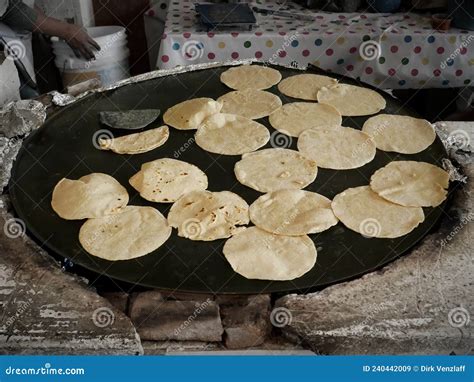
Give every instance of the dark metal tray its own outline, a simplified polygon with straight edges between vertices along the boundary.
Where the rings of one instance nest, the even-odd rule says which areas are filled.
[[[404,254],[424,237],[441,217],[446,203],[436,208],[425,208],[426,221],[408,235],[395,239],[366,238],[344,227],[341,223],[322,233],[311,235],[319,251],[316,266],[302,277],[292,281],[278,282],[248,280],[234,272],[221,253],[225,240],[210,242],[197,242],[178,237],[175,229],[166,244],[153,253],[135,260],[112,262],[93,257],[83,250],[78,240],[78,233],[83,221],[65,221],[55,214],[50,205],[52,189],[62,177],[75,179],[92,172],[103,172],[113,176],[129,190],[131,204],[153,206],[166,215],[171,205],[146,202],[128,183],[128,179],[139,170],[141,164],[162,157],[177,158],[194,164],[205,171],[209,178],[209,191],[231,190],[240,195],[250,204],[261,194],[238,183],[233,172],[234,165],[241,157],[215,155],[202,150],[193,142],[194,131],[180,131],[170,128],[170,138],[165,145],[148,153],[137,155],[121,155],[96,149],[93,144],[94,133],[103,128],[99,123],[98,112],[108,110],[119,110],[159,108],[163,111],[177,103],[193,97],[211,97],[215,99],[229,91],[219,80],[219,75],[228,67],[220,67],[159,78],[129,85],[103,93],[93,94],[63,109],[47,120],[45,124],[25,141],[14,165],[10,185],[11,200],[18,215],[25,223],[28,230],[45,248],[87,269],[112,278],[134,284],[165,289],[194,292],[233,293],[285,292],[292,291],[304,292],[352,278],[378,268]],[[347,188],[368,184],[371,173],[393,160],[418,160],[440,165],[440,159],[447,156],[441,140],[437,139],[427,150],[415,155],[403,155],[379,151],[372,162],[358,169],[343,171],[319,169],[316,181],[306,188],[331,198]],[[416,115],[386,93],[380,93],[388,100],[384,113]],[[358,128],[362,126],[367,117],[344,118],[343,125]],[[302,72],[295,70],[278,67],[284,78]],[[279,94],[275,85],[270,91],[281,96],[284,103],[297,101]],[[273,134],[274,130],[265,118],[258,121],[266,125]],[[343,82],[356,84],[356,81],[334,75]],[[296,139],[292,140],[290,148],[296,149]],[[322,73],[314,67],[307,72]],[[161,125],[161,119],[149,127]]]

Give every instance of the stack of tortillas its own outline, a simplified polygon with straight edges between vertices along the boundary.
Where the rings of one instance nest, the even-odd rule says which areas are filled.
[[[425,220],[422,207],[436,207],[446,199],[449,182],[449,174],[442,169],[429,163],[410,161],[394,161],[374,173],[370,180],[370,186],[365,186],[348,189],[335,197],[332,203],[332,207],[335,214],[340,221],[349,228],[367,237],[390,238],[395,238],[409,233]]]
[[[63,179],[58,182],[54,189],[51,204],[53,209],[60,217],[70,220],[77,220],[88,219],[82,226],[79,233],[79,240],[84,249],[91,255],[112,261],[127,260],[143,256],[155,250],[165,243],[171,234],[171,230],[165,217],[158,211],[151,207],[127,206],[129,199],[127,191],[111,176],[99,173],[92,173],[77,180]]]

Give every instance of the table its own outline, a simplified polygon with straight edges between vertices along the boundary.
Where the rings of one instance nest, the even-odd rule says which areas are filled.
[[[404,14],[317,13],[303,8],[293,3],[282,6],[276,1],[251,1],[249,6],[291,12],[292,18],[256,13],[257,24],[252,31],[209,31],[199,23],[194,8],[195,1],[189,0],[179,1],[171,0],[157,64],[160,69],[167,69],[180,65],[253,58],[300,67],[312,63],[323,69],[356,78],[381,88],[392,89],[458,87],[472,86],[474,65],[474,32],[452,28],[447,33],[432,30],[429,17],[412,13]]]

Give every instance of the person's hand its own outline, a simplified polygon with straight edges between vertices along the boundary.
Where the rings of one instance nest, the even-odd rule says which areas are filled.
[[[75,54],[78,58],[82,56],[83,57],[88,60],[92,60],[96,58],[95,57],[93,50],[94,49],[98,51],[100,50],[100,46],[88,35],[84,28],[74,24],[68,24],[66,33],[64,38]]]

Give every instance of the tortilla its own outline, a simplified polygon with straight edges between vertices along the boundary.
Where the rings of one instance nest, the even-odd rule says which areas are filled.
[[[373,139],[378,149],[385,151],[407,154],[413,154],[418,153],[424,150],[433,143],[436,137],[436,132],[429,121],[408,116],[381,114],[370,118],[364,123],[362,131],[370,135]]]
[[[299,236],[295,237],[274,235],[256,227],[250,227],[237,234],[230,239],[226,241],[223,250],[224,254],[234,271],[248,279],[271,280],[292,280],[302,276],[314,267],[316,261],[317,253],[314,243],[308,236]]]
[[[330,105],[334,107],[344,116],[361,116],[375,114],[386,107],[386,101],[380,94],[373,90],[357,86],[344,84],[338,84],[327,88],[323,88],[317,93],[317,98],[320,103]]]
[[[388,238],[396,238],[407,234],[424,221],[424,216],[423,209],[418,207],[405,207],[390,202],[384,199],[371,190],[370,186],[360,186],[362,187],[350,188],[335,196],[331,204],[335,215],[346,227],[367,237]]]
[[[88,220],[82,225],[79,234],[79,240],[84,249],[91,255],[112,261],[128,260],[144,256],[154,251],[164,244],[171,234],[171,227],[169,227],[165,218],[159,211],[151,207],[128,206],[119,214]]]
[[[203,191],[193,191],[185,194],[172,205],[168,215],[168,220],[170,225],[178,229],[178,236],[187,238],[198,241],[210,241],[229,237],[243,228],[236,226],[249,224],[248,208],[248,204],[238,195],[228,191],[217,192]]]
[[[141,197],[149,201],[155,202],[168,203],[174,202],[184,194],[192,191],[205,190],[208,185],[208,180],[206,174],[197,167],[189,163],[169,158],[163,158],[143,164],[140,171],[130,178],[129,183],[139,192]]]
[[[202,122],[208,117],[214,114],[219,113],[222,108],[222,104],[210,98],[193,98],[177,104],[167,110],[164,114],[163,119],[166,124],[180,130],[186,130],[197,129]]]
[[[115,138],[100,139],[99,143],[101,150],[110,150],[119,154],[139,154],[151,151],[165,144],[169,137],[169,130],[168,126],[162,126],[157,128],[138,133],[131,134]]]
[[[335,129],[340,126],[342,122],[342,118],[339,112],[331,106],[322,104],[303,102],[296,102],[286,104],[269,116],[270,124],[277,130],[283,133],[297,138],[303,130],[312,129]]]
[[[370,136],[356,129],[345,127],[341,127],[334,130],[316,130],[310,129],[302,132],[298,139],[297,146],[299,151],[308,158],[312,159],[317,163],[318,167],[332,169],[343,170],[361,167],[374,159],[376,152],[376,147]]]
[[[125,188],[111,176],[101,173],[92,173],[75,180],[64,178],[57,183],[53,191],[51,205],[54,211],[62,218],[68,220],[77,220],[91,218],[96,218],[121,212],[123,208],[127,205],[129,198],[128,194]]]
[[[196,144],[205,150],[214,153],[226,155],[238,155],[254,151],[263,146],[270,140],[270,134],[267,128],[263,125],[250,119],[241,116],[230,114],[222,114],[213,115],[206,119],[199,128],[195,135]]]
[[[260,90],[250,89],[230,92],[220,97],[217,101],[223,104],[221,112],[226,113],[239,115],[251,119],[259,119],[267,116],[283,105],[279,97],[269,92]]]
[[[307,191],[299,190],[280,190],[260,196],[249,208],[250,220],[258,227],[268,232],[280,235],[298,236],[306,234],[318,233],[324,231],[337,224],[338,220],[335,216],[331,208],[331,200],[319,194]]]
[[[220,79],[222,83],[233,89],[238,90],[254,89],[259,90],[267,89],[279,83],[282,77],[279,71],[268,67],[255,65],[244,65],[230,68],[221,74]]]
[[[324,87],[329,87],[335,85],[338,81],[334,78],[331,77],[313,74],[299,74],[284,79],[277,85],[280,92],[287,96],[299,99],[313,101],[317,101],[317,94],[320,89]]]
[[[234,169],[235,174],[239,182],[258,191],[266,193],[276,191],[282,189],[303,189],[315,180],[317,173],[317,167],[315,162],[305,157],[297,151],[281,148],[275,148],[273,149],[266,149],[243,155],[241,160],[236,163]]]
[[[440,205],[447,197],[447,189],[449,186],[449,174],[442,169],[429,163],[412,161],[393,161],[373,174],[370,181],[370,186],[374,192],[383,198],[394,203],[404,206],[421,207],[434,207]]]
[[[99,113],[100,122],[112,128],[121,129],[138,129],[146,127],[158,118],[160,114],[160,109],[144,109],[140,110],[131,110],[123,112],[119,111],[104,111]]]

